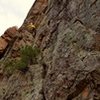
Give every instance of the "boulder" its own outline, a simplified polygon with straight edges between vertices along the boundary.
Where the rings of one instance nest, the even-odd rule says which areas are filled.
[[[1,37],[0,38],[0,54],[3,53],[3,52],[7,46],[9,44],[5,41],[6,40]]]

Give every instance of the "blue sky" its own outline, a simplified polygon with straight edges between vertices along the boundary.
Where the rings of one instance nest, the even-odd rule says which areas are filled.
[[[12,26],[16,26],[20,27],[24,20],[29,10],[33,4],[35,0],[0,0],[0,35],[3,34],[6,29]]]

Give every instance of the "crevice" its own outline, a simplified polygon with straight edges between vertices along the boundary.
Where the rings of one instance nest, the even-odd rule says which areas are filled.
[[[42,100],[46,100],[44,93],[43,91],[43,96]]]
[[[49,45],[54,43],[52,43],[53,41],[52,36],[53,38],[54,33],[56,33],[55,36],[56,36],[55,41],[57,39],[58,29],[58,27],[59,23],[56,23],[54,29],[50,32],[50,36],[48,42],[47,41],[46,46],[41,50],[43,51],[47,48],[51,46]],[[49,24],[50,24],[50,23],[49,22]]]
[[[43,87],[40,92],[41,96],[42,94],[42,99],[40,100],[46,100],[45,93],[44,95]]]
[[[75,19],[76,20],[72,23],[80,22],[83,26],[85,24],[79,19]]]
[[[90,82],[86,79],[84,79],[80,81],[76,86],[76,90],[70,94],[68,96],[66,100],[71,100],[79,95],[85,88],[89,83]]]
[[[4,56],[9,47],[9,45],[7,45],[7,46],[4,50],[0,55],[0,59],[2,59]]]
[[[94,5],[96,5],[96,2],[99,0],[95,0],[90,6],[91,7]]]
[[[99,23],[96,29],[96,32],[100,33],[100,23]]]
[[[48,67],[44,62],[43,65],[42,63],[43,69],[42,78],[45,79],[47,73]]]
[[[46,6],[43,11],[44,15],[45,14],[48,8],[48,6]]]

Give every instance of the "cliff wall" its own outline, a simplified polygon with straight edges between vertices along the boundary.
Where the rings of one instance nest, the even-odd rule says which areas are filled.
[[[17,37],[13,40],[14,37],[11,37],[12,41],[7,43],[5,41],[5,47],[3,47],[4,53],[0,52],[1,53],[0,80],[0,100],[100,100],[100,0],[36,0],[29,12],[22,26],[15,32]],[[31,46],[34,48],[35,46],[39,48],[41,52],[35,63],[27,63],[28,70],[24,72],[21,70],[15,69],[10,75],[5,68],[6,63],[9,58],[12,62],[16,60],[20,59],[21,55],[20,52],[20,48],[26,46],[26,45]],[[32,30],[29,30],[27,26],[31,23],[36,27]],[[1,43],[3,41],[0,39]]]

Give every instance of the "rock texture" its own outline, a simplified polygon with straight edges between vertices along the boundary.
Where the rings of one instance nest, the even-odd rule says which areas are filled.
[[[8,29],[7,29],[4,34],[0,37],[0,54],[4,53],[3,52],[3,50],[4,52],[7,46],[14,38],[15,37],[17,36],[17,27],[12,27]]]
[[[12,39],[16,37],[9,45],[6,50],[5,49],[8,44],[4,38],[0,39],[1,43],[6,44],[0,47],[0,51],[5,50],[4,54],[1,58],[0,85],[0,100],[100,100],[100,0],[36,0],[29,12],[21,28],[17,30],[17,33]],[[5,60],[9,58],[14,60],[20,57],[19,48],[26,45],[37,46],[41,49],[41,56],[36,64],[28,65],[29,69],[25,74],[17,70],[13,74],[9,76],[5,74],[4,70]],[[27,25],[32,22],[36,27],[36,33],[28,31]],[[16,33],[16,31],[12,29],[11,34]]]

